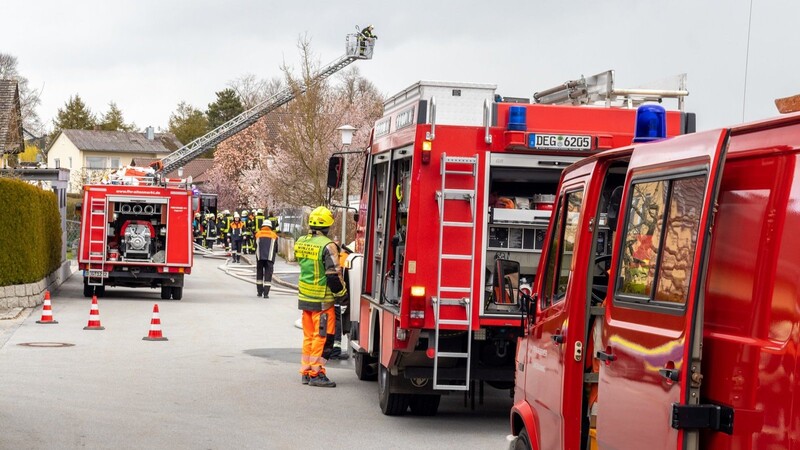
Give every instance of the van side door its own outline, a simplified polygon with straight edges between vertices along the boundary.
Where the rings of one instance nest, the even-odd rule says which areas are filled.
[[[715,130],[634,147],[627,174],[614,249],[613,269],[600,344],[595,356],[601,360],[599,379],[597,422],[597,440],[601,448],[628,449],[699,449],[697,419],[706,414],[700,403],[703,296],[711,228],[729,130]]]

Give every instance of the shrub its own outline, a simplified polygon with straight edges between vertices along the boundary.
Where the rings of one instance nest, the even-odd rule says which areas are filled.
[[[38,281],[58,268],[61,262],[62,235],[60,214],[56,197],[53,192],[45,191],[25,182],[10,178],[0,178],[0,244],[0,286],[29,283]]]

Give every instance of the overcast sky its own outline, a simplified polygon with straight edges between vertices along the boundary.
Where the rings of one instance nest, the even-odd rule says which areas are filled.
[[[166,128],[170,113],[182,99],[203,109],[229,81],[249,72],[263,78],[279,77],[282,61],[297,64],[297,36],[307,33],[322,64],[330,62],[344,53],[344,35],[359,25],[373,24],[378,37],[374,60],[356,62],[363,74],[388,96],[420,80],[493,82],[503,96],[531,97],[531,93],[583,76],[615,68],[617,87],[635,87],[679,73],[688,73],[687,111],[697,112],[699,129],[708,129],[777,115],[773,99],[800,93],[800,43],[797,20],[800,15],[799,0],[753,0],[748,70],[746,64],[750,0],[676,0],[446,1],[377,1],[343,2],[315,0],[296,2],[257,0],[156,0],[117,1],[5,0],[1,9],[4,17],[0,31],[0,51],[18,56],[20,73],[28,77],[33,87],[43,87],[41,118],[49,123],[71,94],[80,94],[94,113],[105,111],[110,100],[116,102],[130,123]]]

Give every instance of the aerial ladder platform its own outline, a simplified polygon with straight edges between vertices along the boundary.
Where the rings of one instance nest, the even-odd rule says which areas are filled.
[[[307,90],[308,85],[302,84],[298,87],[288,86],[267,99],[240,114],[229,121],[178,149],[159,161],[152,164],[157,171],[164,175],[178,169],[223,141],[251,126],[262,117],[290,101]],[[358,33],[353,33],[346,36],[346,50],[345,54],[322,68],[312,77],[309,83],[313,85],[327,78],[346,67],[356,60],[372,60],[375,38],[366,38]]]

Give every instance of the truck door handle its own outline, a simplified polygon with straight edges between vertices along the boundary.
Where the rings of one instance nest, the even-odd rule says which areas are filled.
[[[663,369],[659,369],[659,374],[664,378],[673,382],[675,382],[679,381],[679,373],[677,369],[673,369],[661,368]]]
[[[611,353],[609,349],[605,350],[607,351],[598,351],[596,354],[597,359],[601,361],[603,361],[607,364],[617,359],[617,356],[612,354]]]
[[[563,344],[565,340],[565,339],[564,335],[558,334],[554,334],[550,336],[552,337],[551,338],[555,344]]]

